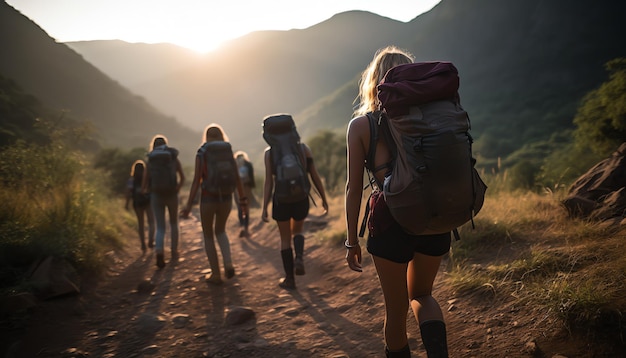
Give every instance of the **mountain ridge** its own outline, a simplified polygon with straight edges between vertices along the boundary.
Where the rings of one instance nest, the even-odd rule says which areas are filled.
[[[67,44],[84,58],[128,89],[127,95],[143,99],[160,120],[177,122],[197,132],[213,121],[222,124],[235,146],[252,153],[261,153],[261,119],[269,113],[286,112],[293,113],[305,139],[320,130],[342,131],[352,115],[353,101],[357,94],[358,77],[378,48],[394,44],[413,52],[418,60],[451,60],[461,72],[461,100],[472,120],[475,149],[483,164],[510,156],[529,143],[549,140],[550,136],[573,128],[572,120],[579,102],[585,94],[607,79],[602,65],[612,58],[626,56],[626,26],[619,15],[626,12],[626,4],[604,0],[593,2],[589,0],[567,1],[513,0],[505,4],[495,0],[443,0],[430,10],[405,23],[363,11],[351,11],[339,14],[305,29],[254,32],[223,44],[219,50],[189,61],[171,60],[163,69],[144,76],[140,82],[125,73],[145,70],[152,57],[176,59],[181,53],[139,51],[146,44],[129,44],[125,50],[115,50],[106,57],[89,54],[87,47],[107,46],[107,42]],[[133,59],[133,67],[111,69],[111,62],[124,63],[126,59]],[[180,137],[182,141],[198,143],[200,136],[196,138]],[[21,84],[24,72],[14,79]],[[141,127],[151,122],[141,118]],[[127,127],[122,129],[127,135],[131,130]],[[33,85],[23,86],[31,92]],[[0,73],[7,74],[1,65]]]

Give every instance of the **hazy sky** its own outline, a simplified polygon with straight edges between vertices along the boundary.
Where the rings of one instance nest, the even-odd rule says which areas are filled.
[[[258,30],[278,30],[303,29],[323,21],[338,13],[351,10],[365,10],[400,21],[407,22],[436,5],[440,0],[319,0],[306,2],[293,0],[141,0],[5,0],[9,4],[36,23],[59,42],[118,39],[130,42],[142,42],[151,43],[168,42],[203,52],[217,47],[221,42]]]

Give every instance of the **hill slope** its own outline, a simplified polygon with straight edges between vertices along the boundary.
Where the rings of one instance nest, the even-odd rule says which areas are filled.
[[[232,140],[249,151],[258,152],[263,143],[260,139],[260,118],[275,111],[295,113],[306,137],[321,129],[343,130],[352,113],[352,100],[356,97],[358,76],[378,48],[392,43],[412,51],[419,60],[452,60],[461,71],[461,100],[471,116],[477,151],[485,158],[505,157],[528,143],[549,138],[552,134],[572,127],[572,119],[579,101],[583,95],[606,79],[602,65],[609,59],[626,55],[626,23],[621,18],[626,11],[626,3],[613,1],[517,0],[504,2],[496,0],[444,0],[431,10],[405,24],[369,13],[356,11],[339,14],[324,22],[303,30],[255,32],[232,41],[206,56],[203,62],[194,67],[156,77],[141,84],[127,84],[167,113],[175,114],[184,123],[199,129],[212,120],[224,124]],[[96,66],[104,68],[104,60],[89,56]],[[80,52],[90,52],[83,44],[71,44]],[[117,53],[117,63],[128,54],[126,50]]]
[[[97,130],[96,136],[104,146],[139,147],[147,147],[153,135],[159,133],[165,133],[172,143],[180,143],[179,148],[192,157],[201,135],[184,126],[173,118],[164,115],[141,97],[135,95],[89,63],[66,45],[57,43],[40,28],[3,1],[0,5],[0,47],[3,53],[0,57],[0,74],[15,81],[24,91],[35,96],[47,107],[65,112],[71,117],[92,122]]]

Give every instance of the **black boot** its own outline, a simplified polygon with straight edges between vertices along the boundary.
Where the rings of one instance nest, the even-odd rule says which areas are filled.
[[[285,278],[281,279],[279,286],[286,289],[296,289],[295,283],[294,272],[294,263],[293,252],[291,248],[285,249],[280,251],[284,269],[286,274]]]
[[[405,347],[399,350],[395,351],[390,351],[387,346],[386,348],[385,346],[385,354],[387,358],[408,358],[412,357],[408,343]]]
[[[304,240],[304,236],[299,234],[293,237],[294,246],[295,252],[295,275],[305,275],[305,270],[303,260]]]
[[[420,331],[423,343],[427,352],[428,358],[448,358],[447,337],[445,323],[439,320],[429,320],[420,324]]]

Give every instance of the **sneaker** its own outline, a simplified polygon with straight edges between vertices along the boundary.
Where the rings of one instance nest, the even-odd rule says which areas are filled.
[[[235,269],[232,267],[229,267],[225,268],[225,276],[228,280],[229,279],[235,276]]]
[[[157,254],[156,259],[156,264],[158,268],[162,268],[165,267],[164,255],[162,254]]]
[[[281,288],[288,289],[296,289],[295,280],[294,278],[287,278],[287,277],[280,280],[279,285]]]
[[[303,260],[301,257],[296,257],[294,262],[295,270],[295,274],[298,275],[305,275],[305,270]]]

